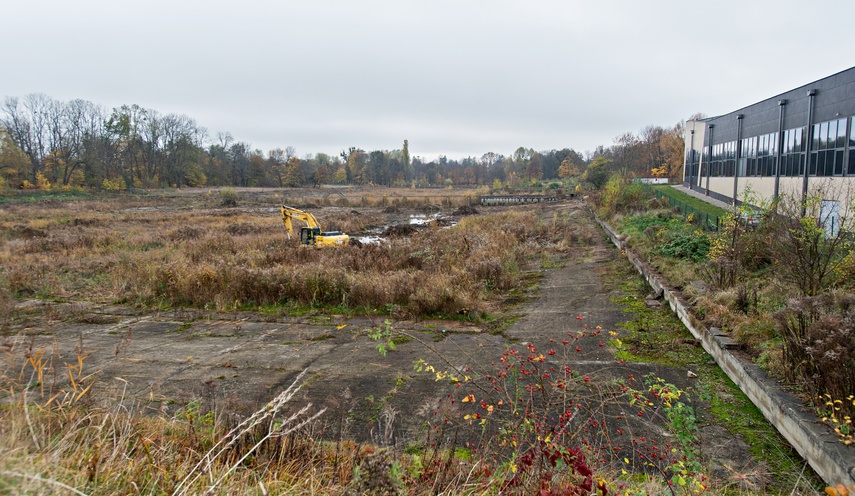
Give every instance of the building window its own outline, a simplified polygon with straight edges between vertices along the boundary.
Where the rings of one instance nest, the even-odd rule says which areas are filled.
[[[855,175],[855,117],[851,117],[850,120],[849,151],[849,155],[848,168],[847,175]]]
[[[712,146],[712,155],[709,162],[710,177],[733,177],[735,168],[736,146],[736,140],[731,142],[716,144]]]
[[[809,168],[809,176],[839,176],[844,174],[844,159],[847,122],[846,118],[819,123],[813,125],[811,131],[811,139],[812,147]]]
[[[741,148],[739,170],[739,176],[756,177],[771,177],[775,176],[777,164],[777,159],[778,133],[772,133],[764,135],[751,137],[741,140]]]
[[[797,177],[804,174],[805,161],[806,127],[784,130],[781,146],[782,146],[781,167],[781,176],[792,177]]]

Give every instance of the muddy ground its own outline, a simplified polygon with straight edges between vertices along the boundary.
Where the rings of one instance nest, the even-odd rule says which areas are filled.
[[[509,315],[518,317],[510,326],[482,325],[461,320],[391,321],[391,326],[400,338],[395,350],[381,356],[366,330],[385,325],[386,316],[350,318],[322,314],[274,319],[252,311],[223,314],[191,310],[148,312],[121,306],[80,303],[49,303],[33,300],[18,303],[18,307],[41,311],[46,317],[42,324],[7,335],[2,346],[13,355],[22,356],[29,350],[47,349],[54,358],[47,380],[64,381],[66,363],[84,355],[84,370],[97,373],[106,396],[136,409],[174,413],[195,400],[217,412],[247,414],[289,386],[300,371],[309,371],[295,406],[311,402],[315,408],[329,408],[324,417],[325,435],[346,437],[404,448],[423,439],[425,423],[433,421],[441,398],[453,387],[446,381],[436,381],[432,374],[414,372],[413,363],[420,358],[439,368],[482,369],[499,359],[506,347],[533,344],[539,351],[554,348],[571,333],[590,332],[600,326],[601,336],[577,341],[582,351],[569,353],[560,362],[591,378],[592,387],[652,373],[681,388],[692,389],[693,381],[685,368],[643,363],[617,363],[613,348],[599,343],[621,335],[619,324],[631,318],[611,299],[617,289],[608,285],[606,274],[619,254],[600,235],[563,266],[545,269],[540,284],[530,289],[528,297],[507,310]],[[764,484],[769,470],[754,460],[743,440],[715,422],[697,401],[700,451],[724,480],[734,474],[758,474],[753,484]],[[609,406],[611,418],[622,419],[620,425],[636,436],[670,437],[660,418],[637,419],[628,406],[617,403]],[[558,210],[572,210],[580,223],[594,223],[583,203],[570,202],[536,207],[547,216]],[[49,319],[53,313],[74,314],[74,321]]]

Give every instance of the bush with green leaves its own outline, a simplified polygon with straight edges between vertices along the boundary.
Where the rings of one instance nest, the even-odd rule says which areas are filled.
[[[647,202],[653,197],[652,191],[644,185],[633,182],[631,178],[620,174],[614,174],[609,179],[604,186],[600,199],[600,206],[602,211],[607,217],[619,213],[632,212],[644,210]]]
[[[655,252],[661,255],[681,259],[688,259],[698,263],[706,260],[710,247],[710,239],[704,232],[680,232],[671,235],[669,239],[659,248]]]

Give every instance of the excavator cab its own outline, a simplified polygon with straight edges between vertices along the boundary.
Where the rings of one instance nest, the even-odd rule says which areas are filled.
[[[300,238],[301,244],[306,245],[312,245],[316,244],[316,240],[317,236],[321,234],[320,229],[317,227],[312,228],[308,227],[303,227],[300,231]]]

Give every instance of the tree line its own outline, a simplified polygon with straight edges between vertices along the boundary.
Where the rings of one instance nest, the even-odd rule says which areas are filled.
[[[42,94],[31,94],[22,98],[7,97],[0,108],[0,186],[19,188],[78,188],[115,190],[129,188],[225,186],[292,187],[330,183],[402,186],[525,186],[548,180],[576,178],[594,187],[601,187],[610,173],[618,171],[637,176],[657,176],[678,179],[682,173],[683,153],[682,122],[670,128],[649,125],[638,134],[625,133],[615,138],[613,143],[583,154],[571,148],[541,151],[521,146],[508,156],[489,151],[481,156],[453,159],[443,156],[431,161],[410,156],[408,140],[400,149],[366,151],[353,145],[336,156],[320,153],[299,158],[291,145],[263,152],[225,132],[210,137],[207,130],[187,115],[165,114],[135,105],[125,105],[109,110],[86,100],[59,101]]]

